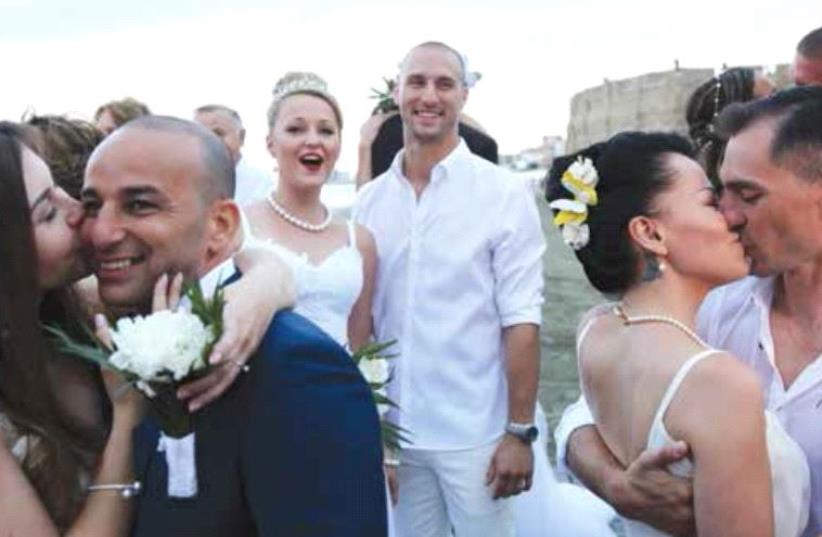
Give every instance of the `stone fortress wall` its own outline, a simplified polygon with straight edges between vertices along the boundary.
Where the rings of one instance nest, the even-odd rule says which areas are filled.
[[[582,91],[572,98],[570,117],[566,140],[566,151],[572,152],[608,138],[618,132],[626,130],[651,130],[674,131],[687,136],[687,126],[685,120],[685,106],[690,95],[700,84],[714,76],[714,69],[675,69],[670,71],[644,74],[639,76],[617,81],[606,80],[602,85]]]

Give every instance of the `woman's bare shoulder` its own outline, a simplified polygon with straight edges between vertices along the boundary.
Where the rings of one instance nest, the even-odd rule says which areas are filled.
[[[740,427],[744,423],[756,423],[762,415],[764,405],[762,387],[754,371],[732,354],[722,351],[717,351],[695,365],[685,378],[673,400],[666,421],[671,433],[688,441],[694,441],[707,435],[713,436],[716,430],[728,427]]]

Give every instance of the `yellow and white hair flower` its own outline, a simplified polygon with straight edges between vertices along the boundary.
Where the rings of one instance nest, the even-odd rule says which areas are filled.
[[[598,196],[595,188],[598,182],[598,173],[590,158],[579,156],[562,175],[561,182],[565,189],[574,195],[574,199],[558,199],[551,202],[548,207],[557,211],[553,221],[555,225],[561,228],[563,239],[572,249],[578,250],[586,246],[590,239],[590,233],[589,226],[585,223],[588,216],[588,207],[598,205]]]

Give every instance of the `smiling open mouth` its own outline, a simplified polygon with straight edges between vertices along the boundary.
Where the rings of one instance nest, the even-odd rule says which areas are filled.
[[[308,168],[312,171],[317,171],[321,167],[324,162],[324,158],[317,154],[307,154],[299,157],[299,162],[303,165]]]
[[[113,260],[101,260],[97,261],[96,266],[98,272],[108,273],[120,271],[127,269],[132,266],[142,262],[143,258],[142,256],[135,256],[137,257],[124,258]]]
[[[438,118],[444,114],[440,111],[436,110],[418,110],[413,113],[416,115],[425,118]]]

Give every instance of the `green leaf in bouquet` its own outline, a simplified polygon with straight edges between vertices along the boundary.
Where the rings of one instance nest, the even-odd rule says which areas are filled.
[[[411,443],[408,437],[411,434],[407,430],[385,419],[381,419],[381,436],[384,447],[392,451],[396,452],[401,450],[401,443]]]
[[[214,340],[204,349],[203,356],[204,361],[209,355],[213,347],[219,339],[223,331],[223,312],[225,305],[225,300],[222,287],[218,286],[215,289],[210,300],[206,298],[198,281],[184,283],[183,294],[191,301],[191,313],[197,316],[205,326],[210,326],[214,335]]]
[[[396,403],[386,396],[380,393],[374,392],[374,400],[377,405],[383,405],[388,406],[392,408],[398,409],[400,407]]]
[[[76,341],[62,329],[55,325],[46,325],[42,327],[47,333],[58,351],[65,355],[74,356],[93,363],[110,370],[115,371],[128,378],[128,373],[121,370],[111,364],[108,359],[110,353],[104,349],[95,336],[85,327],[90,340],[96,342],[93,344],[81,343]]]
[[[378,343],[379,342],[370,343],[362,347],[353,354],[352,358],[357,365],[361,359],[371,360],[378,359],[390,359],[395,358],[398,354],[383,354],[384,351],[397,343],[397,340],[390,340],[390,341]]]

